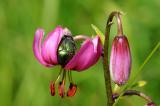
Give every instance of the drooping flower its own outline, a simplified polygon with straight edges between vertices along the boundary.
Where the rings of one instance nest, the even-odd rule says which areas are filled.
[[[60,73],[55,81],[50,84],[50,88],[51,94],[53,97],[55,94],[55,86],[56,82],[59,78],[61,74],[61,72],[63,73],[62,80],[59,84],[58,89],[59,94],[62,98],[65,94],[65,85],[66,73],[68,73],[68,75],[70,83],[69,89],[67,93],[67,96],[74,96],[75,93],[77,88],[77,85],[73,83],[71,73],[72,69],[73,71],[77,71],[79,72],[87,69],[95,64],[98,60],[101,55],[102,51],[102,47],[101,42],[99,36],[96,36],[96,37],[92,39],[88,37],[83,36],[76,36],[75,39],[72,36],[70,31],[66,28],[63,29],[62,27],[58,26],[55,30],[51,31],[44,40],[45,41],[42,41],[44,34],[44,33],[43,29],[37,29],[36,33],[35,34],[33,45],[33,48],[34,54],[36,58],[40,63],[46,67],[52,67],[56,65],[61,65],[62,69],[61,69]],[[76,50],[75,40],[76,39],[81,37],[85,40],[81,46],[79,50]]]
[[[129,44],[126,36],[122,35],[117,35],[119,36],[115,36],[114,41],[113,39],[112,45],[110,59],[110,71],[112,79],[116,84],[121,85],[125,84],[129,78],[131,67],[131,56]]]

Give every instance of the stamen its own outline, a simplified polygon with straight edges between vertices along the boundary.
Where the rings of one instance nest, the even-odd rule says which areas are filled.
[[[54,82],[50,82],[50,90],[51,96],[54,96],[55,94],[55,83]]]
[[[66,74],[66,70],[64,68],[63,71],[62,81],[60,82],[59,83],[58,89],[59,95],[60,96],[63,98],[65,94],[65,86]]]
[[[71,71],[68,70],[68,77],[70,84],[72,82],[72,78]]]
[[[72,72],[70,71],[71,82],[73,82],[72,77]]]
[[[61,75],[63,68],[61,67],[60,71],[55,81],[55,83],[58,81]]]
[[[70,97],[74,96],[77,90],[77,85],[76,85],[72,83],[70,83],[69,90],[67,92],[67,96]]]
[[[52,80],[50,83],[50,90],[51,96],[54,96],[55,94],[55,85],[59,78],[60,78],[62,70],[62,67],[55,81],[53,82]]]
[[[69,88],[67,92],[67,96],[70,97],[74,96],[76,92],[77,88],[77,85],[73,83],[72,78],[71,71],[68,70],[68,75],[69,81],[70,83]]]
[[[60,77],[62,73],[62,79],[59,83],[58,88],[58,93],[60,97],[61,95],[62,99],[65,95],[65,84],[66,78],[67,70],[66,70],[62,68],[61,69],[56,80],[55,81],[50,83],[50,92],[53,97],[55,94],[55,85],[59,78],[60,78]],[[67,96],[70,97],[74,96],[76,92],[77,88],[77,85],[73,83],[72,78],[71,71],[68,70],[68,78],[70,83],[69,88],[67,92]]]
[[[66,70],[64,68],[63,71],[62,81],[66,79]]]
[[[68,77],[69,83],[71,81],[70,76],[70,72],[68,70]]]
[[[64,80],[60,82],[58,88],[58,92],[60,97],[61,96],[63,98],[65,94],[65,81]]]

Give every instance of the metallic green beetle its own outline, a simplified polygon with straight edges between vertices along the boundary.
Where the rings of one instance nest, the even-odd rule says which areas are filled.
[[[74,41],[72,36],[68,35],[64,35],[59,45],[58,50],[58,54],[57,52],[58,56],[58,63],[62,65],[62,67],[64,67],[74,55],[76,50],[76,48],[75,41]]]

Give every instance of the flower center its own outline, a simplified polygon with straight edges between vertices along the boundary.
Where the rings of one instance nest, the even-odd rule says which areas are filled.
[[[58,54],[57,52],[58,56],[58,63],[63,66],[61,67],[64,67],[71,59],[74,55],[75,54],[76,46],[72,36],[68,35],[64,35],[59,45],[58,50]]]

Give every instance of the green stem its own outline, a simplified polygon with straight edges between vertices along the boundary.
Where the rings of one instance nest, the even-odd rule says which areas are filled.
[[[113,12],[109,15],[109,17],[107,21],[105,33],[104,49],[103,63],[104,71],[105,84],[107,99],[107,106],[113,106],[114,101],[112,97],[112,92],[111,81],[109,68],[108,59],[108,54],[109,38],[110,30],[112,23],[112,21],[114,17],[115,16],[117,20],[118,30],[118,34],[123,34],[121,20],[120,16],[120,12],[115,11]]]
[[[147,103],[151,103],[154,104],[154,103],[150,97],[143,93],[139,91],[133,90],[126,90],[123,95],[124,96],[129,96],[136,95],[144,99],[144,101],[145,99]],[[119,96],[119,94],[113,94],[113,96],[114,100],[118,98]]]

